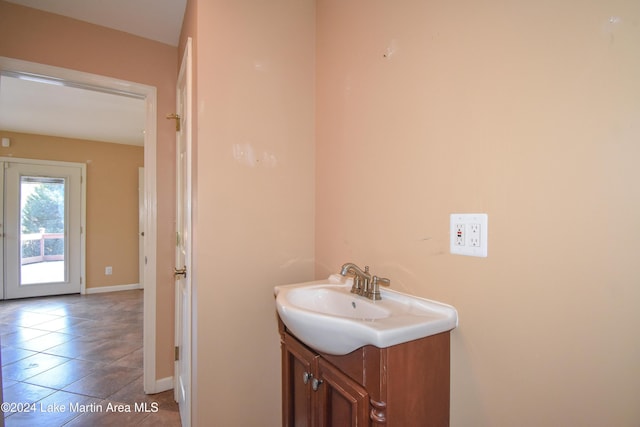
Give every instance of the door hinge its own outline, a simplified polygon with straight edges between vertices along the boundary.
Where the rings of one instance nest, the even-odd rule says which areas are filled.
[[[174,361],[178,361],[179,359],[179,346],[175,346],[174,351]]]
[[[166,116],[166,119],[174,119],[176,124],[176,132],[179,132],[181,129],[180,121],[181,117],[177,114],[173,113]]]

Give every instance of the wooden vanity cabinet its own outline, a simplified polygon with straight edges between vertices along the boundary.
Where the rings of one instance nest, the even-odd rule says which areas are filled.
[[[292,427],[339,426],[368,426],[368,409],[369,401],[367,392],[362,386],[325,360],[319,355],[311,351],[291,335],[286,334],[286,341],[282,346],[283,359],[282,363],[283,379],[283,426]]]
[[[283,415],[283,427],[441,427],[449,425],[450,365],[450,341],[448,332],[382,349],[371,346],[366,346],[346,355],[336,356],[315,352],[294,337],[281,324]]]

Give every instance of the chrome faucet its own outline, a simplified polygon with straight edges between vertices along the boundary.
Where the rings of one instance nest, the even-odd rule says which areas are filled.
[[[381,296],[379,288],[380,285],[390,286],[390,280],[386,278],[381,278],[377,276],[372,276],[369,272],[369,267],[366,265],[364,271],[354,264],[352,263],[345,263],[341,269],[341,275],[344,276],[352,272],[354,276],[354,281],[351,292],[365,297],[372,300],[380,300]]]

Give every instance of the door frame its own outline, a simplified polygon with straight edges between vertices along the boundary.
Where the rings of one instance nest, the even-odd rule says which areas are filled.
[[[66,82],[94,88],[113,93],[125,93],[139,96],[145,100],[144,164],[145,168],[145,230],[144,249],[147,261],[145,275],[144,307],[143,356],[143,373],[144,391],[149,394],[167,390],[166,382],[159,383],[156,377],[156,273],[157,217],[156,161],[157,145],[157,91],[156,87],[70,69],[47,65],[0,56],[0,72],[9,71],[20,73],[29,73],[56,78]]]
[[[2,285],[0,287],[0,300],[4,300],[4,283],[5,279],[4,256],[4,245],[5,247],[4,238],[5,227],[4,220],[4,195],[3,193],[1,198],[0,196],[0,218],[2,222],[0,224],[0,276],[3,281]],[[2,170],[0,173],[0,187],[4,192],[4,173]],[[2,387],[1,376],[0,374],[0,388]],[[0,422],[0,426],[2,425]],[[0,395],[1,398],[1,392]]]
[[[41,166],[71,167],[80,169],[80,225],[81,229],[80,236],[80,263],[79,267],[80,279],[80,293],[85,295],[86,289],[86,195],[86,164],[75,162],[57,161],[37,159],[31,159],[11,157],[0,157],[0,164],[11,163],[24,164]],[[4,285],[0,289],[0,299],[4,298]],[[0,184],[4,187],[4,171],[2,171],[3,178],[0,180]],[[3,279],[6,275],[5,267],[3,264],[2,273]],[[4,256],[1,250],[0,255]],[[2,214],[0,211],[0,218]]]
[[[145,265],[144,233],[146,212],[145,203],[145,184],[144,167],[139,167],[138,170],[138,233],[139,251],[138,255],[139,285],[141,289],[144,289]]]

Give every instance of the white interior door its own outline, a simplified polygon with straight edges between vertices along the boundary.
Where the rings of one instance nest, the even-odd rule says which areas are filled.
[[[175,398],[179,405],[182,427],[190,427],[191,415],[191,227],[191,113],[190,109],[191,101],[191,41],[189,37],[177,81],[177,103],[176,166],[176,247],[175,275],[176,281],[175,306],[175,344],[177,349],[176,354],[174,390]]]
[[[83,240],[83,185],[84,165],[35,163],[15,161],[4,161],[3,166],[4,177],[3,196],[3,244],[4,299],[75,293],[80,293],[84,245]]]

